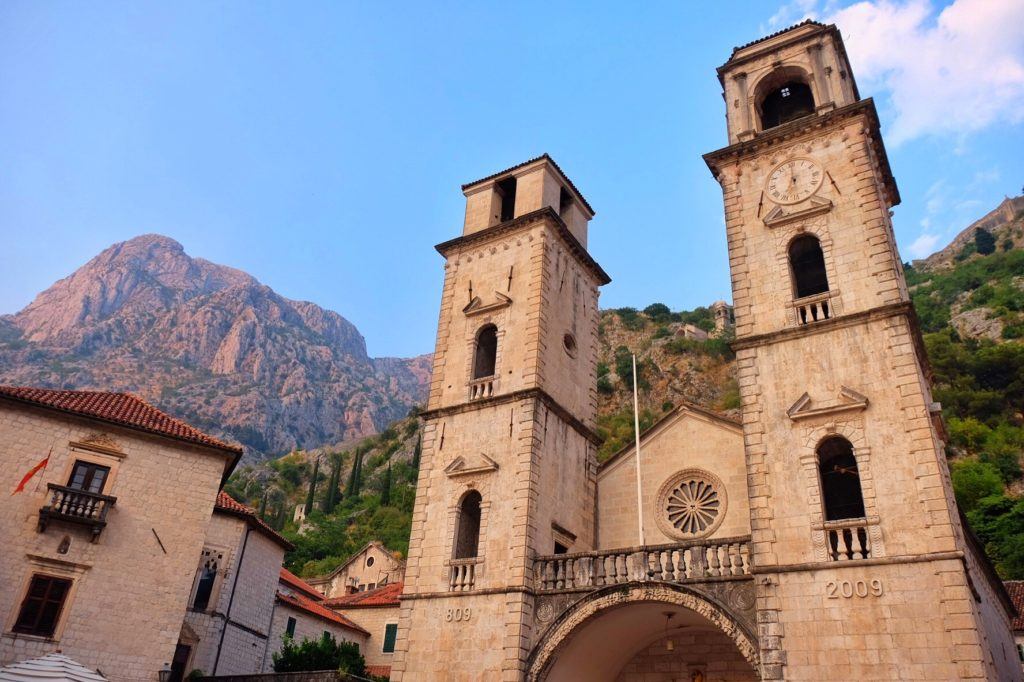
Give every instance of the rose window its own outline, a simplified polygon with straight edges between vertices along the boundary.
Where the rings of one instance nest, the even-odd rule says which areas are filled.
[[[658,518],[659,524],[666,533],[681,538],[703,537],[710,534],[721,524],[725,510],[725,499],[724,490],[719,480],[709,473],[697,469],[680,472],[668,480],[662,488],[659,498],[659,506],[661,513]]]

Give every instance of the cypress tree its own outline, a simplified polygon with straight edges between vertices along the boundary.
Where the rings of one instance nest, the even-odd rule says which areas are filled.
[[[391,499],[392,473],[391,463],[389,463],[383,478],[381,493],[381,502],[382,506],[389,506]]]
[[[266,513],[268,492],[264,490],[260,503],[258,511],[258,515],[261,520],[266,521]]]
[[[351,469],[349,475],[345,493],[345,497],[350,499],[355,496],[355,492],[358,460],[359,459],[358,450],[357,450],[354,455]]]
[[[415,446],[411,465],[414,470],[418,470],[420,464],[420,460],[422,448],[422,437],[418,438]]]
[[[362,478],[362,472],[363,454],[361,451],[357,451],[355,464],[354,465],[355,471],[353,493],[354,496],[358,496],[361,488]]]
[[[307,497],[305,505],[305,515],[308,516],[313,509],[315,492],[318,475],[319,465],[320,458],[318,456],[315,460]]]
[[[328,477],[327,488],[321,500],[321,511],[326,514],[332,513],[336,500],[336,477],[338,465],[337,456],[332,454],[330,457],[332,466],[331,471]]]

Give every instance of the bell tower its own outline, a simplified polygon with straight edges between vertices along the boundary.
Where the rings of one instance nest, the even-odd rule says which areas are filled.
[[[596,361],[599,286],[611,280],[586,251],[588,222],[595,212],[550,156],[544,155],[462,187],[467,200],[463,235],[436,246],[444,261],[445,274],[429,401],[423,419],[422,454],[392,680],[520,680],[533,628],[532,558],[538,555],[594,549],[596,465],[595,455]]]
[[[735,340],[741,396],[763,679],[1021,679],[1008,620],[1013,608],[980,547],[962,521],[951,491],[938,406],[932,399],[926,358],[895,244],[890,209],[900,202],[872,99],[861,99],[838,28],[809,21],[735,49],[718,73],[725,97],[729,145],[704,157],[723,190],[735,313]]]

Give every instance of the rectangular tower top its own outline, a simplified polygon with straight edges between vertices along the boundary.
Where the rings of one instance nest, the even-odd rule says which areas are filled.
[[[587,223],[596,214],[591,206],[554,160],[547,153],[475,181],[462,185],[463,192],[467,199],[465,221],[463,234],[468,235],[509,221],[547,206],[556,212],[576,239],[585,247],[587,242]]]

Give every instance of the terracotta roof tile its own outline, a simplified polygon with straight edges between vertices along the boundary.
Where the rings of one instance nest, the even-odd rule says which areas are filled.
[[[375,589],[327,599],[324,603],[333,608],[361,608],[399,606],[399,598],[403,592],[404,582],[395,582]]]
[[[1014,631],[1024,631],[1024,581],[1014,580],[1016,581],[1003,581],[1007,592],[1018,613],[1012,620],[1012,626]]]
[[[389,665],[367,665],[365,668],[367,674],[376,677],[383,677],[390,678],[391,666]]]
[[[13,386],[0,386],[0,395],[17,401],[88,417],[152,433],[225,451],[237,456],[243,454],[240,446],[227,444],[165,413],[133,394],[97,391],[62,390]]]
[[[327,608],[321,604],[300,594],[285,594],[278,591],[277,596],[278,601],[304,611],[323,620],[335,623],[363,633],[369,635],[369,632],[346,617]]]
[[[324,595],[318,591],[311,585],[286,569],[281,567],[279,577],[280,581],[286,584],[291,588],[302,592],[309,598],[319,602],[324,600]]]
[[[288,551],[294,548],[294,545],[258,517],[254,509],[238,502],[227,493],[222,490],[218,494],[214,511],[220,511],[243,518],[249,525],[265,535]]]

